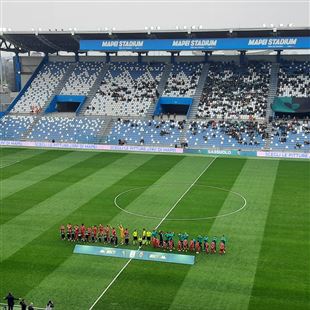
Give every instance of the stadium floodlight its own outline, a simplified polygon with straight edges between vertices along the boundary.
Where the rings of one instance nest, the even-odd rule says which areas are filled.
[[[154,27],[152,26],[149,28],[152,30],[154,30]]]
[[[109,29],[106,27],[104,29],[107,33]]]
[[[279,27],[284,27],[284,24],[280,23],[282,24],[279,24]]]
[[[160,30],[160,26],[157,26],[156,29],[159,30]]]
[[[203,27],[202,25],[199,25],[199,28],[200,30],[204,28]]]
[[[266,28],[267,27],[265,23],[261,26],[264,28]]]
[[[186,24],[184,27],[183,25],[183,29],[186,30],[187,28]]]
[[[288,26],[289,27],[293,27],[293,23],[289,23]]]
[[[195,24],[194,26],[193,24],[191,27],[192,30],[195,30],[196,28]]]
[[[147,32],[148,28],[146,25],[144,28]]]
[[[270,27],[273,28],[274,26],[274,24],[270,24]]]
[[[116,31],[116,28],[114,27],[113,26],[112,31]]]
[[[176,29],[177,30],[179,30],[179,26],[177,24]]]

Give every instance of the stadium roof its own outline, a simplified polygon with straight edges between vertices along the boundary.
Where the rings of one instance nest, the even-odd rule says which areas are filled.
[[[262,29],[238,29],[234,30],[230,29],[209,30],[197,30],[167,31],[155,31],[149,32],[145,31],[102,32],[96,31],[92,32],[88,31],[86,32],[80,31],[76,32],[72,31],[24,32],[8,32],[0,33],[0,50],[10,52],[24,53],[34,51],[48,53],[54,53],[62,51],[79,53],[79,40],[86,40],[133,39],[172,39],[195,38],[223,38],[268,37],[299,37],[310,36],[310,28],[284,28],[278,29],[264,28]]]

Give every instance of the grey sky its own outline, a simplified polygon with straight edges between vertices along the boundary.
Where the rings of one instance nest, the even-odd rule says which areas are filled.
[[[0,28],[10,28],[15,31],[19,30],[28,31],[32,28],[39,28],[43,30],[54,29],[66,29],[75,27],[79,30],[94,30],[114,27],[118,30],[140,30],[147,26],[158,26],[162,29],[175,29],[176,25],[181,26],[201,25],[205,28],[226,28],[261,27],[264,23],[268,26],[293,23],[296,27],[310,27],[309,9],[310,1],[283,1],[278,0],[270,1],[259,0],[221,1],[161,1],[131,1],[127,0],[119,1],[78,1],[67,0],[61,1],[35,0],[31,1],[21,0],[1,0]]]

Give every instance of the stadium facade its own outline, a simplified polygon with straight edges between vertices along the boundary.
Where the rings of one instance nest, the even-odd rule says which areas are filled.
[[[282,29],[252,29],[200,31],[114,32],[71,32],[1,33],[0,38],[0,50],[15,53],[14,64],[16,97],[1,113],[1,145],[10,145],[143,151],[260,156],[292,157],[309,158],[310,148],[310,64],[309,60],[310,32],[308,28]],[[31,52],[40,52],[39,56],[31,56]]]

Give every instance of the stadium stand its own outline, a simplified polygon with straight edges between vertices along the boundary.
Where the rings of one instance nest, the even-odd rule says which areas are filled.
[[[0,119],[0,139],[6,140],[11,139],[21,139],[22,135],[29,129],[31,125],[34,121],[36,117],[34,116],[28,116],[6,115]]]
[[[270,145],[270,149],[275,150],[302,150],[308,152],[310,151],[310,119],[298,120],[294,119],[294,120],[280,120],[273,121],[272,125],[272,129]]]
[[[261,123],[249,121],[240,121],[240,122],[231,120],[221,121],[211,120],[209,121],[194,121],[190,123],[189,129],[186,134],[186,141],[189,147],[197,148],[200,147],[211,147],[232,148],[255,149],[259,149],[263,148],[267,137],[267,127],[266,123]]]
[[[69,62],[50,62],[45,64],[26,91],[11,110],[11,113],[32,113],[32,106],[39,107],[44,107],[48,102],[65,73],[69,66]]]
[[[105,122],[105,120],[101,118],[87,117],[80,117],[43,116],[39,120],[34,126],[30,132],[27,137],[28,140],[45,141],[64,142],[87,143],[94,143],[98,142],[98,136]]]
[[[201,100],[198,107],[197,117],[201,118],[222,119],[236,119],[240,118],[247,119],[251,116],[263,119],[266,115],[267,101],[269,86],[271,63],[252,62],[245,66],[240,66],[232,62],[219,62],[210,64],[208,76],[205,85]]]
[[[285,97],[310,97],[310,62],[308,61],[303,62],[293,61],[283,61],[280,65],[278,80],[278,96]]]
[[[199,79],[203,64],[199,63],[189,63],[182,62],[173,64],[163,95],[167,97],[193,97],[195,93],[196,88],[198,84]]]
[[[150,106],[154,103],[157,97],[156,92],[164,67],[164,64],[160,63],[155,64],[125,63],[116,62],[118,63],[111,63],[109,69],[104,78],[97,93],[85,111],[85,115],[100,115],[123,116],[140,116],[145,115]]]
[[[101,62],[78,62],[77,65],[69,78],[63,88],[61,92],[62,95],[88,95],[89,91],[93,85],[96,79],[105,64]]]
[[[143,145],[169,146],[173,147],[177,144],[179,144],[181,131],[184,129],[184,121],[179,121],[179,122],[172,120],[168,121],[146,120],[125,120],[119,119],[115,124],[108,135],[107,142],[111,144],[120,144]]]

